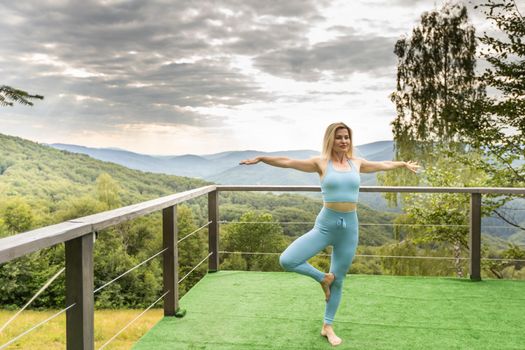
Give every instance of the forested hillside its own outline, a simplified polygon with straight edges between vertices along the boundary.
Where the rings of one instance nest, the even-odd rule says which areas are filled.
[[[115,164],[96,160],[87,156],[63,151],[18,138],[0,134],[0,237],[9,235],[122,206],[202,186],[208,183],[200,180],[168,175],[146,173],[130,169]],[[115,227],[99,233],[95,246],[95,286],[101,285],[158,251],[161,246],[160,234],[161,230],[160,214],[156,213]],[[0,305],[5,306],[23,304],[39,289],[48,278],[64,265],[64,248],[62,244],[1,265],[0,270]],[[116,307],[145,305],[158,296],[161,289],[161,278],[160,259],[155,259],[144,267],[126,276],[97,295],[96,302],[99,307]],[[64,300],[64,283],[63,275],[45,293],[34,302],[35,307],[60,307]],[[187,270],[199,257],[198,253],[206,251],[204,244],[206,240],[204,236],[182,242],[181,250],[198,250],[181,267],[181,271]],[[182,206],[179,211],[180,233],[195,229],[198,221],[191,206]],[[181,288],[183,292],[204,273],[202,269]],[[194,201],[191,205],[199,212],[200,204]]]
[[[206,185],[206,181],[176,176],[142,172],[111,163],[93,159],[88,156],[59,150],[15,137],[0,135],[0,237],[9,235],[118,207]],[[222,193],[220,198],[221,250],[279,252],[292,240],[310,229],[321,204],[320,200],[295,194],[233,193]],[[103,284],[161,249],[161,229],[160,212],[98,233],[95,248],[95,287]],[[63,246],[59,245],[0,266],[0,304],[4,306],[22,304],[64,263]],[[160,259],[155,259],[126,276],[97,295],[96,302],[98,307],[128,307],[143,306],[154,300],[161,290],[161,278]],[[205,223],[207,218],[207,202],[205,196],[178,207],[178,225],[181,237]],[[182,242],[179,247],[180,273],[185,274],[207,254],[206,230]],[[276,256],[251,258],[224,254],[221,258],[225,267],[265,270],[280,270]],[[363,245],[378,246],[392,242],[392,229],[380,225],[364,228],[361,235]],[[64,297],[63,275],[33,304],[37,307],[60,306]],[[360,213],[362,220],[382,224],[391,222],[391,216],[362,207]],[[207,270],[204,264],[182,284],[181,289],[182,294],[198,281]],[[244,235],[243,246],[236,246],[237,235]],[[325,258],[318,262],[320,267],[327,263]],[[250,217],[249,224],[235,224],[239,221],[245,222]]]
[[[18,138],[0,134],[0,195],[7,196],[19,195],[30,199],[49,200],[53,203],[57,203],[67,198],[80,196],[91,193],[94,189],[97,177],[102,173],[108,173],[121,187],[122,203],[130,203],[145,199],[182,191],[204,185],[206,181],[182,177],[136,171],[116,164],[97,160],[85,155],[63,151]]]
[[[202,186],[209,183],[202,180],[170,175],[148,173],[97,160],[84,155],[63,151],[18,138],[0,134],[0,238],[28,230]],[[272,193],[224,192],[220,197],[221,242],[221,268],[272,271],[281,271],[277,255],[294,239],[310,229],[322,204],[320,198],[298,194]],[[161,214],[155,213],[98,233],[95,245],[95,288],[101,285],[161,250]],[[64,246],[59,245],[15,260],[0,266],[0,303],[3,307],[18,306],[24,303],[57,271],[64,265]],[[359,204],[360,242],[358,254],[407,255],[428,255],[441,256],[451,254],[447,246],[431,244],[415,245],[403,241],[403,231],[395,233],[391,225],[397,214],[379,212]],[[161,293],[161,259],[154,259],[96,295],[96,306],[101,307],[143,307],[155,300]],[[352,267],[352,273],[439,275],[454,275],[454,270],[449,261],[444,261],[380,258],[357,258]],[[207,222],[207,198],[203,196],[178,206],[178,225],[180,238]],[[184,275],[207,255],[207,230],[185,240],[179,245],[180,275]],[[62,307],[64,300],[64,275],[33,303],[34,307]],[[182,295],[206,273],[205,263],[179,286]],[[329,267],[329,259],[325,256],[318,256],[311,260],[312,264],[326,271]],[[274,255],[250,255],[254,252],[275,253]],[[324,253],[330,253],[330,247]]]

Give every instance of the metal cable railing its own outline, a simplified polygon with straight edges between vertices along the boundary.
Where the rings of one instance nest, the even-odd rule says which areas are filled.
[[[161,254],[165,252],[168,248],[165,248],[152,256],[124,272],[112,280],[108,282],[94,290],[94,294],[106,287],[110,285],[129,273],[146,263]],[[195,230],[181,239],[176,242],[179,243],[202,230],[203,229],[211,224],[211,221],[206,224]]]
[[[452,257],[430,256],[410,256],[382,255],[357,254],[354,257],[374,258],[395,258],[418,259],[425,259],[448,260],[470,260],[470,258],[464,257]],[[274,252],[242,252],[234,251],[236,252],[228,251],[219,251],[219,253],[224,254],[252,255],[279,255],[282,253]],[[525,259],[517,259],[495,258],[481,258],[481,260],[488,261],[506,261],[521,262],[525,262]],[[321,256],[330,257],[330,254],[318,254],[315,256]]]
[[[187,238],[191,236],[192,236],[200,231],[205,228],[209,226],[212,222],[213,221],[209,221],[208,223],[200,227],[189,234],[180,239],[179,239],[177,243],[179,243],[183,241]]]
[[[180,283],[185,279],[196,269],[214,253],[211,252],[200,262],[191,270],[182,278],[177,282]]]
[[[390,223],[359,223],[359,226],[402,226],[425,227],[470,227],[470,225],[464,224],[410,224],[402,223],[404,224]],[[276,224],[280,225],[303,224],[308,224],[312,225],[316,222],[299,221],[295,222],[271,222],[265,221],[261,222],[255,221],[227,221],[223,220],[218,223],[227,225],[240,224]],[[485,228],[495,228],[516,229],[515,227],[509,226],[497,226],[492,225],[488,226],[482,226]]]
[[[0,346],[0,350],[4,349],[8,346],[32,331],[37,328],[46,323],[52,320],[68,310],[76,305],[76,303],[74,303],[69,306],[63,309],[46,319],[40,322],[31,328],[25,331],[17,336],[6,343]]]
[[[67,343],[68,348],[79,348],[84,344],[94,344],[95,337],[93,330],[94,294],[100,291],[148,261],[166,252],[163,265],[164,277],[163,282],[165,293],[100,347],[105,347],[141,316],[157,303],[164,298],[164,315],[176,315],[176,308],[178,304],[177,286],[208,259],[208,271],[218,271],[220,266],[219,255],[219,241],[220,225],[247,224],[312,225],[313,222],[299,221],[283,223],[269,222],[237,222],[219,221],[219,196],[220,192],[248,191],[319,192],[319,186],[231,186],[209,185],[179,193],[56,224],[10,237],[0,239],[0,264],[42,249],[64,243],[67,269],[66,280],[66,300],[72,300],[76,302],[36,325],[0,347],[1,350],[46,322],[67,311],[68,322],[66,323]],[[167,248],[144,261],[93,291],[92,281],[94,277],[93,260],[93,233],[158,211],[162,211],[162,236]],[[381,187],[377,186],[362,186],[361,192],[414,193],[464,193],[470,195],[470,208],[469,217],[465,225],[427,224],[361,223],[362,227],[370,226],[417,227],[455,227],[463,229],[470,227],[469,244],[470,258],[458,257],[461,261],[470,259],[469,271],[472,282],[481,280],[480,261],[525,261],[525,259],[481,258],[481,219],[483,203],[482,198],[486,195],[525,195],[525,189],[512,188]],[[208,226],[208,242],[209,254],[178,281],[174,277],[179,266],[178,257],[171,249],[177,248],[177,244],[199,232]],[[200,196],[208,196],[208,223],[176,241],[177,205]],[[459,259],[455,257],[436,257],[358,254],[357,257],[369,258],[448,259]],[[266,252],[236,252],[220,251],[224,254],[254,254],[277,255],[281,253]],[[486,226],[482,228],[505,229],[513,229],[513,227],[497,225]],[[81,323],[79,316],[86,311],[91,319]],[[525,210],[508,205],[501,210]],[[88,281],[81,276],[89,276]]]
[[[168,248],[166,248],[155,254],[149,258],[136,265],[130,269],[126,271],[112,280],[108,282],[94,290],[94,294],[106,287],[110,285],[129,273],[156,257],[161,254],[165,252]]]
[[[125,330],[156,304],[169,293],[169,290],[160,297],[142,312],[132,320],[129,322],[106,342],[99,349],[99,350],[104,348],[121,334]],[[147,259],[136,265],[132,268],[123,273],[109,282],[96,289],[94,292],[95,293],[99,291],[109,285],[113,283],[122,277],[149,261],[168,250],[168,248],[165,248]],[[186,278],[205,261],[213,254],[209,252],[209,254],[181,279],[177,282],[180,283]],[[211,224],[209,221],[208,223],[195,230],[178,241],[178,243],[195,234]]]
[[[44,285],[23,307],[0,328],[0,332],[2,331],[22,313],[45,289],[49,287],[54,280],[62,273],[65,271],[65,267],[61,269],[47,281]],[[126,275],[168,250],[167,247],[122,273],[110,281],[95,289],[93,293],[95,294],[110,285],[114,283]],[[75,305],[74,303],[72,305],[64,309],[19,335],[0,347],[0,350],[3,349],[30,332],[47,322],[50,321]],[[136,317],[99,348],[100,349],[104,348],[134,322],[161,300],[169,291],[165,293],[140,314]],[[178,241],[178,243],[194,235],[211,224],[211,221],[195,230]],[[180,283],[185,279],[196,269],[213,254],[210,253],[180,280],[177,282]]]
[[[105,343],[99,348],[99,350],[103,349],[115,339],[125,330],[132,324],[161,300],[171,291],[168,290],[160,297],[144,310],[132,320],[129,322]]]
[[[28,302],[16,313],[0,328],[0,333],[12,322],[34,301],[37,297],[49,287],[56,278],[65,271],[65,267],[63,268],[62,268],[52,276]]]
[[[60,274],[64,272],[65,268],[62,268],[53,276],[49,279],[46,283],[24,306],[24,307],[5,323],[0,330],[0,332],[7,327],[7,325],[13,321],[18,315],[28,307],[30,303],[36,299]],[[94,294],[98,292],[108,286],[112,284],[124,276],[161,254],[165,252],[168,248],[164,249],[124,272],[115,278],[94,290]],[[30,329],[26,331],[19,335],[0,347],[0,350],[6,347],[38,327],[60,315],[76,304],[72,304],[72,305],[64,309],[47,319],[39,323]],[[116,334],[110,341],[112,340],[128,327],[132,323],[130,323]],[[165,296],[168,293],[166,293],[160,298],[145,311],[148,310]],[[106,346],[109,342],[109,341],[101,347],[101,349]],[[132,321],[133,323],[138,317]]]

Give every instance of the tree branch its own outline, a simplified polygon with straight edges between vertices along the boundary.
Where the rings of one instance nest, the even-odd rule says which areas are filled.
[[[509,162],[496,152],[493,150],[493,146],[492,145],[488,145],[488,147],[491,151],[491,153],[497,157],[507,168],[513,172],[518,180],[522,182],[525,181],[525,177],[524,177],[513,168],[511,164],[509,164]]]
[[[512,1],[514,4],[514,6],[518,15],[523,19],[524,19],[522,14],[520,12],[515,0],[512,0]]]
[[[495,209],[494,208],[493,212],[504,221],[510,225],[525,231],[525,227],[520,226],[520,225],[510,221],[510,220],[505,217],[499,212]]]
[[[0,88],[0,106],[13,106],[14,102],[20,103],[20,104],[32,106],[33,104],[29,99],[43,99],[44,97],[40,95],[32,95],[22,90],[10,87],[11,86],[2,85]]]

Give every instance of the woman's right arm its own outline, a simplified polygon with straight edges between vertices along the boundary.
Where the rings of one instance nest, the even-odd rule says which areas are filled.
[[[306,172],[314,172],[321,173],[319,162],[320,162],[320,157],[315,157],[305,160],[292,159],[285,157],[278,157],[260,156],[255,158],[241,161],[239,164],[244,165],[250,165],[255,164],[261,162],[272,166],[286,168],[290,168]]]

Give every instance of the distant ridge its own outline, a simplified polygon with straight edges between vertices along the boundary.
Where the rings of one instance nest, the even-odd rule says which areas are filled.
[[[226,151],[213,154],[198,155],[190,154],[167,156],[146,155],[115,148],[94,148],[69,144],[55,143],[48,146],[71,152],[85,154],[96,159],[116,163],[130,168],[144,171],[200,178],[223,184],[299,184],[317,184],[318,178],[313,174],[305,174],[289,169],[285,169],[257,166],[251,168],[238,166],[241,160],[252,158],[258,155],[277,156],[283,156],[301,159],[307,159],[320,153],[318,151],[310,150],[291,150],[268,152],[253,150]],[[393,156],[393,141],[379,141],[355,147],[357,155],[372,160],[390,160]],[[376,183],[365,175],[365,184]]]
[[[191,178],[162,174],[146,173],[128,168],[118,164],[88,156],[84,154],[61,150],[53,147],[17,137],[0,134],[0,194],[7,196],[19,196],[38,201],[42,200],[51,203],[58,203],[64,200],[79,199],[86,195],[91,195],[96,187],[96,178],[103,173],[107,173],[119,184],[123,205],[134,203],[202,186],[208,182]],[[138,156],[132,152],[111,150],[124,158]],[[77,146],[70,148],[78,150],[98,152],[103,155],[105,150],[91,150],[87,147]]]
[[[85,154],[93,158],[119,164],[130,168],[144,171],[197,178],[221,184],[250,185],[318,185],[319,181],[317,174],[300,172],[292,169],[277,168],[259,164],[252,166],[240,166],[239,161],[260,155],[275,156],[284,156],[299,159],[308,159],[321,153],[313,150],[292,150],[269,152],[253,150],[225,151],[213,154],[199,155],[190,154],[169,156],[159,156],[145,155],[123,150],[118,150],[106,148],[91,148],[77,145],[57,144],[51,144],[52,147],[71,152]],[[356,147],[356,155],[373,161],[386,160],[391,160],[394,155],[392,141],[379,141]],[[361,200],[365,203],[384,210],[392,210],[380,195],[362,193]],[[377,185],[376,174],[361,174],[362,185]]]

